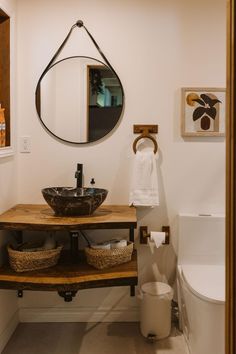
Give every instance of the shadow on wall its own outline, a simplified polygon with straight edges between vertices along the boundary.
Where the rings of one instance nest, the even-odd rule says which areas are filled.
[[[162,282],[167,283],[173,287],[175,282],[176,268],[176,262],[177,258],[172,245],[164,245],[157,248],[152,244],[150,245],[142,245],[138,247],[139,251],[139,256],[138,260],[139,264],[139,286],[147,282],[158,281]]]
[[[135,243],[139,254],[138,260],[139,264],[139,286],[146,282],[155,281],[168,282],[171,286],[175,283],[176,265],[176,260],[175,245],[173,245],[175,234],[171,229],[171,244],[156,248],[151,245],[140,245],[139,240],[139,227],[143,225],[147,225],[149,231],[161,231],[162,226],[170,224],[168,216],[165,192],[161,168],[163,157],[161,149],[159,147],[157,154],[157,171],[158,183],[160,206],[152,208],[150,207],[137,207],[137,215],[138,223],[136,231]],[[127,154],[129,146],[125,146],[122,151],[119,164],[120,168],[118,170],[115,181],[114,186],[112,186],[112,193],[114,193],[114,198],[116,201],[116,195],[121,195],[122,199],[126,199],[128,201],[131,176],[132,160],[134,157],[134,152]],[[148,141],[144,140],[139,142],[138,151],[153,149],[153,143]],[[121,181],[128,181],[122,185]]]
[[[166,282],[172,286],[174,284],[176,271],[176,256],[174,248],[172,244],[174,235],[171,229],[170,245],[164,245],[156,248],[153,243],[146,245],[140,245],[138,240],[139,262],[139,284],[141,285],[146,282],[157,281]],[[163,157],[160,147],[158,150],[157,165],[157,171],[158,183],[160,206],[153,208],[137,208],[138,224],[138,228],[143,225],[148,225],[148,231],[161,231],[162,226],[166,225],[170,225],[168,215],[166,199],[164,185],[161,168]]]

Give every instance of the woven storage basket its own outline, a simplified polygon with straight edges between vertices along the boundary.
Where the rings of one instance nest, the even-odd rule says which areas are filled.
[[[31,271],[41,269],[48,268],[57,264],[63,246],[59,246],[54,249],[48,250],[44,250],[32,252],[19,251],[15,250],[8,244],[7,251],[8,249],[9,260],[11,268],[17,272]]]
[[[86,257],[87,259],[87,263],[93,266],[98,269],[103,269],[107,268],[124,263],[129,262],[131,259],[132,254],[133,250],[133,244],[132,242],[128,242],[127,246],[121,248],[109,249],[95,249],[86,247],[85,250]]]

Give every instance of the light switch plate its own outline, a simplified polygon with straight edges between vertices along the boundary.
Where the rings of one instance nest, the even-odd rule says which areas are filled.
[[[20,139],[20,152],[23,153],[30,153],[31,151],[31,140],[30,136],[21,136]]]

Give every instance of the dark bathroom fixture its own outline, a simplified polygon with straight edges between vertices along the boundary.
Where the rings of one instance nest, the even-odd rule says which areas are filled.
[[[76,295],[77,293],[77,291],[58,291],[58,295],[61,297],[63,297],[65,302],[71,302]]]
[[[54,211],[56,216],[73,216],[90,215],[102,204],[106,197],[108,192],[106,189],[94,188],[82,188],[60,187],[50,187],[42,189],[42,193],[44,198],[48,204]]]
[[[91,34],[80,19],[72,27],[64,40],[44,70],[39,79],[36,89],[35,97],[36,109],[40,120],[45,129],[56,138],[69,143],[77,144],[93,142],[102,138],[112,131],[117,124],[122,114],[124,103],[124,91],[119,77]],[[102,57],[102,61],[88,56],[76,56],[66,57],[57,61],[57,58],[69,39],[72,32],[75,28],[84,29],[99,53],[99,58]]]
[[[136,134],[141,134],[134,140],[133,145],[133,150],[135,154],[137,151],[137,144],[139,140],[145,138],[149,139],[153,142],[154,146],[154,151],[155,155],[158,149],[158,145],[156,139],[150,134],[157,134],[158,132],[158,125],[134,125],[133,128],[133,133]]]
[[[91,186],[94,186],[95,184],[95,179],[93,178],[92,177],[90,182]]]
[[[75,173],[75,177],[77,181],[76,183],[76,187],[78,188],[82,188],[83,184],[83,164],[78,163],[77,165],[77,169]]]
[[[150,233],[148,233],[148,227],[146,226],[140,226],[140,244],[147,244],[147,240],[150,236]],[[162,232],[165,232],[165,243],[164,241],[163,245],[166,245],[170,243],[169,241],[170,237],[170,227],[168,226],[163,226],[162,228]]]

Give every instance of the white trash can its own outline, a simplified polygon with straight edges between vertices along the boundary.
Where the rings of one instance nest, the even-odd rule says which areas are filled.
[[[141,319],[140,326],[142,335],[147,338],[154,340],[156,340],[167,337],[169,336],[171,329],[171,301],[173,298],[173,290],[168,284],[160,282],[149,282],[151,283],[146,283],[141,286]]]

